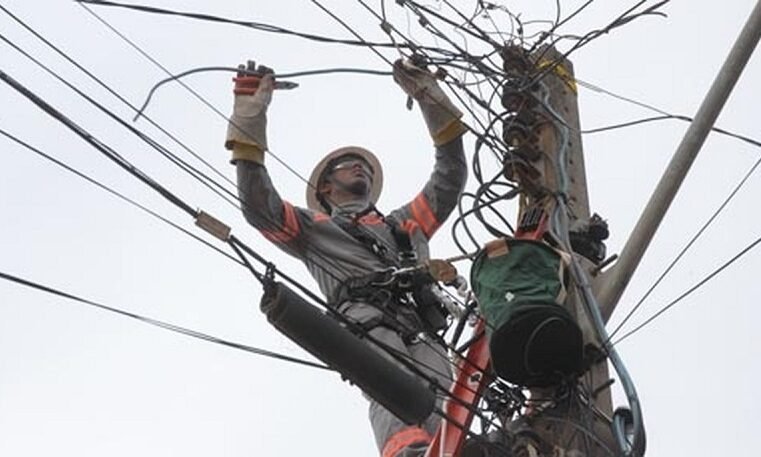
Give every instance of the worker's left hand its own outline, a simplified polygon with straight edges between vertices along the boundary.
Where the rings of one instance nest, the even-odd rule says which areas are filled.
[[[233,150],[233,161],[240,160],[249,160],[262,163],[263,159],[263,154],[267,149],[267,143],[266,126],[267,122],[266,111],[271,100],[274,87],[273,70],[262,65],[256,67],[254,62],[249,61],[247,66],[238,66],[242,70],[233,80],[235,84],[233,92],[235,93],[233,112],[229,120],[225,145],[227,149]],[[251,71],[257,73],[252,75]]]
[[[463,114],[451,101],[438,84],[435,76],[428,71],[415,65],[408,60],[399,60],[395,62],[393,68],[393,78],[405,93],[417,101],[422,112],[428,128],[435,145],[442,145],[462,135],[466,130],[465,126],[458,120]]]

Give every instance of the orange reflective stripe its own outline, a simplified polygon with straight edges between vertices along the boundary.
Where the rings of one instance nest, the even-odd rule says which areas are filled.
[[[402,229],[406,231],[411,237],[414,232],[415,231],[420,229],[419,225],[415,220],[411,219],[405,219],[401,224]]]
[[[405,448],[410,445],[418,443],[430,443],[431,437],[426,431],[418,427],[408,427],[397,432],[388,439],[382,451],[382,457],[394,457]]]
[[[316,222],[323,222],[327,221],[331,219],[330,216],[324,213],[320,212],[315,212],[313,215],[313,221]]]
[[[384,220],[376,213],[371,213],[366,215],[359,218],[358,222],[364,225],[379,225],[384,223]]]
[[[411,209],[412,215],[416,222],[419,224],[427,238],[431,238],[435,231],[439,228],[440,224],[436,218],[425,195],[421,192],[411,203]]]
[[[264,237],[271,241],[275,242],[286,243],[294,239],[300,232],[300,228],[297,216],[294,207],[289,203],[283,200],[283,222],[282,227],[278,230],[271,231],[267,230],[260,230]]]

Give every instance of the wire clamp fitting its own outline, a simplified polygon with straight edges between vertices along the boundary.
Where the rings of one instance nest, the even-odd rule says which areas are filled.
[[[209,214],[201,210],[199,210],[196,217],[195,222],[197,226],[203,229],[215,237],[225,242],[229,239],[231,231],[230,227]]]
[[[275,278],[276,268],[275,264],[271,262],[267,262],[265,266],[265,270],[264,277],[265,281],[270,283],[274,283]]]

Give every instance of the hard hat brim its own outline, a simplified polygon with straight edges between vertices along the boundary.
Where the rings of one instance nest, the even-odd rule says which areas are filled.
[[[326,155],[315,167],[311,174],[306,191],[306,195],[307,207],[314,211],[325,212],[317,196],[318,187],[319,181],[325,171],[327,166],[336,158],[349,154],[357,155],[367,162],[373,169],[372,185],[368,196],[371,203],[375,204],[380,196],[383,184],[383,172],[382,167],[377,157],[371,152],[364,148],[356,146],[347,146],[335,150]]]

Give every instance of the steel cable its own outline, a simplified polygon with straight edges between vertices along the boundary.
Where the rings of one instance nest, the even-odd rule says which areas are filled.
[[[71,300],[112,313],[173,332],[250,353],[300,365],[324,370],[333,371],[332,369],[324,365],[271,351],[223,339],[201,332],[142,315],[106,305],[68,293],[58,289],[0,271],[0,278],[17,284]]]

